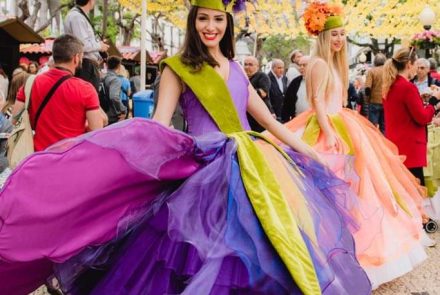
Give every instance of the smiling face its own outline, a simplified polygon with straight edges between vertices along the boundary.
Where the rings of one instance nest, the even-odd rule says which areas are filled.
[[[197,12],[196,23],[196,30],[203,44],[209,49],[215,49],[219,47],[220,42],[225,34],[227,26],[227,20],[226,13],[221,11],[203,8],[199,8]]]
[[[346,42],[346,35],[345,28],[340,27],[342,28],[338,28],[332,29],[330,31],[330,45],[332,52],[337,52],[341,51],[344,47]]]

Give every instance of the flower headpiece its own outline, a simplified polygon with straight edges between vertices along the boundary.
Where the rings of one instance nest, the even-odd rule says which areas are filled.
[[[194,6],[218,10],[226,12],[230,12],[232,11],[235,13],[239,12],[246,9],[246,4],[245,2],[250,0],[191,0],[191,4]]]
[[[342,16],[343,14],[343,9],[340,5],[336,4],[325,3],[319,2],[312,2],[307,8],[304,13],[303,17],[304,17],[305,26],[309,34],[317,36],[320,32],[343,26],[344,24]]]

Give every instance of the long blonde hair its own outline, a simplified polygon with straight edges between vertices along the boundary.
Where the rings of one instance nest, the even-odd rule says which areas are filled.
[[[394,53],[393,57],[385,62],[383,70],[383,74],[382,89],[383,96],[385,99],[387,95],[398,74],[404,70],[409,62],[412,64],[416,61],[417,57],[416,53],[413,47],[409,48],[403,47],[398,50],[398,51]]]
[[[347,94],[349,82],[348,76],[349,76],[348,70],[347,51],[346,41],[340,51],[333,54],[330,46],[331,30],[327,30],[319,33],[312,56],[315,57],[308,63],[306,74],[307,79],[306,80],[307,92],[309,101],[313,103],[313,96],[324,94],[325,99],[328,99],[331,92],[335,86],[335,75],[339,75],[341,79],[343,90],[347,90],[342,92],[344,106],[347,102]],[[313,78],[311,75],[311,71],[318,58],[324,60],[328,67],[323,82],[318,89],[318,93],[313,93],[311,85]]]

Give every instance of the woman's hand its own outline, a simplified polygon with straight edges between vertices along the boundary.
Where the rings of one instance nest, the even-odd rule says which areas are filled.
[[[334,132],[329,132],[329,133],[325,135],[325,145],[326,149],[333,150],[338,148],[338,141],[336,136]]]
[[[440,125],[440,117],[436,116],[438,117],[433,118],[432,123],[433,124],[435,125],[433,126],[439,127]]]

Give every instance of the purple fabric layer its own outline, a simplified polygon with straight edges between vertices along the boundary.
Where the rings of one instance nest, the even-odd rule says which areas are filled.
[[[158,196],[172,190],[200,167],[203,163],[194,151],[194,139],[180,132],[171,132],[156,122],[140,120],[131,120],[99,132],[92,133],[79,138],[63,142],[44,152],[37,153],[26,160],[12,173],[0,194],[0,294],[22,294],[31,290],[21,283],[22,278],[7,280],[9,270],[17,272],[17,265],[12,265],[6,262],[23,262],[23,271],[29,274],[28,267],[37,270],[41,265],[41,270],[31,274],[41,282],[49,275],[46,258],[54,262],[63,262],[79,252],[87,245],[98,245],[106,242],[115,237],[119,227],[125,232],[126,220],[130,220],[141,209]],[[209,154],[209,150],[200,152]]]
[[[190,88],[187,88],[181,97],[180,104],[187,122],[188,129],[188,133],[195,136],[203,135],[210,132],[218,132],[219,129],[215,123],[206,111]],[[239,65],[233,61],[229,61],[230,69],[228,80],[226,82],[231,95],[231,97],[235,106],[240,119],[241,124],[244,130],[250,130],[250,127],[246,115],[249,94],[248,89],[249,82]],[[217,103],[221,104],[221,100]]]
[[[166,128],[152,121],[135,119],[80,138],[63,142],[47,151],[32,156],[12,174],[0,196],[0,216],[3,224],[0,230],[0,254],[2,259],[23,264],[0,262],[0,294],[23,294],[44,281],[50,273],[48,262],[58,262],[57,273],[63,285],[73,294],[102,294],[109,290],[115,294],[159,294],[149,290],[162,290],[166,293],[190,292],[194,290],[205,290],[205,294],[229,294],[231,289],[246,294],[272,294],[295,293],[297,289],[266,237],[254,214],[242,184],[238,167],[234,160],[236,144],[218,132],[195,138]],[[345,187],[342,182],[333,180],[333,176],[306,159],[292,155],[305,171],[309,171],[315,177],[303,182],[311,213],[316,224],[320,224],[318,246],[308,243],[322,287],[326,294],[344,294],[346,287],[355,282],[360,294],[368,294],[369,281],[353,257],[353,241],[340,215],[332,205],[333,193]],[[23,284],[22,274],[31,279],[28,284]],[[37,172],[40,179],[51,179],[46,182],[38,181],[34,176]],[[31,186],[17,185],[28,180]],[[319,191],[313,184],[319,180]],[[141,149],[141,142],[149,142]],[[156,163],[150,167],[144,167],[149,163]]]

